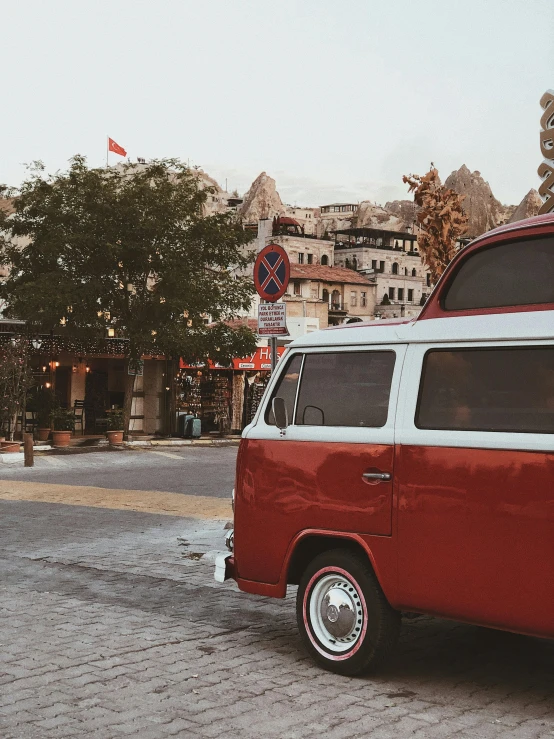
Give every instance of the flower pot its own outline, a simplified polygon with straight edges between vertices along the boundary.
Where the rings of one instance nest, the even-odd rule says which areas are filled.
[[[38,441],[46,441],[48,438],[50,434],[50,428],[38,428],[37,431],[37,435]]]
[[[118,430],[114,430],[112,431],[107,431],[106,434],[109,444],[112,445],[122,444],[123,440],[123,430],[116,431]]]
[[[16,452],[20,452],[20,443],[12,441],[0,441],[0,452],[9,453]]]
[[[69,446],[72,433],[71,431],[53,431],[52,434],[54,447],[67,447]]]

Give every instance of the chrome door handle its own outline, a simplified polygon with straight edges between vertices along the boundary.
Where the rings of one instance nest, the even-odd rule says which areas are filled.
[[[363,473],[362,477],[367,480],[372,480],[391,481],[391,473],[385,473],[377,472],[373,473],[367,472],[368,473]]]

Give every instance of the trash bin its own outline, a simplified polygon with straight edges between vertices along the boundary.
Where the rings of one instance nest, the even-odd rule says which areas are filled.
[[[200,438],[201,434],[201,420],[192,416],[188,416],[185,427],[184,436],[186,438]]]
[[[194,416],[185,412],[177,412],[177,429],[176,434],[180,437],[185,437],[186,433],[186,428],[188,420],[193,419]]]

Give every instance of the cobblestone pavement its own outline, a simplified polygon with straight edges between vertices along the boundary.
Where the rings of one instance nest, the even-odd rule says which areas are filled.
[[[554,647],[553,643],[424,617],[405,621],[398,653],[380,675],[346,679],[320,670],[303,653],[295,625],[293,591],[284,602],[239,593],[234,584],[213,582],[213,549],[220,548],[224,522],[37,502],[0,500],[0,739],[87,737],[91,739],[238,736],[245,739],[320,739],[457,737],[513,739],[554,738]]]

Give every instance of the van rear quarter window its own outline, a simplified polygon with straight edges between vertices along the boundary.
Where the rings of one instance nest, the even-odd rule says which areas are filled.
[[[395,361],[395,353],[390,350],[365,352],[330,352],[306,355],[301,379],[295,423],[299,425],[341,426],[356,427],[381,427],[387,423],[390,390]]]
[[[468,257],[454,273],[442,302],[445,310],[450,311],[511,306],[554,303],[554,236],[545,237],[518,241],[485,248]]]
[[[425,355],[415,422],[420,429],[489,431],[531,433],[554,433],[554,347],[500,348],[432,350]]]

